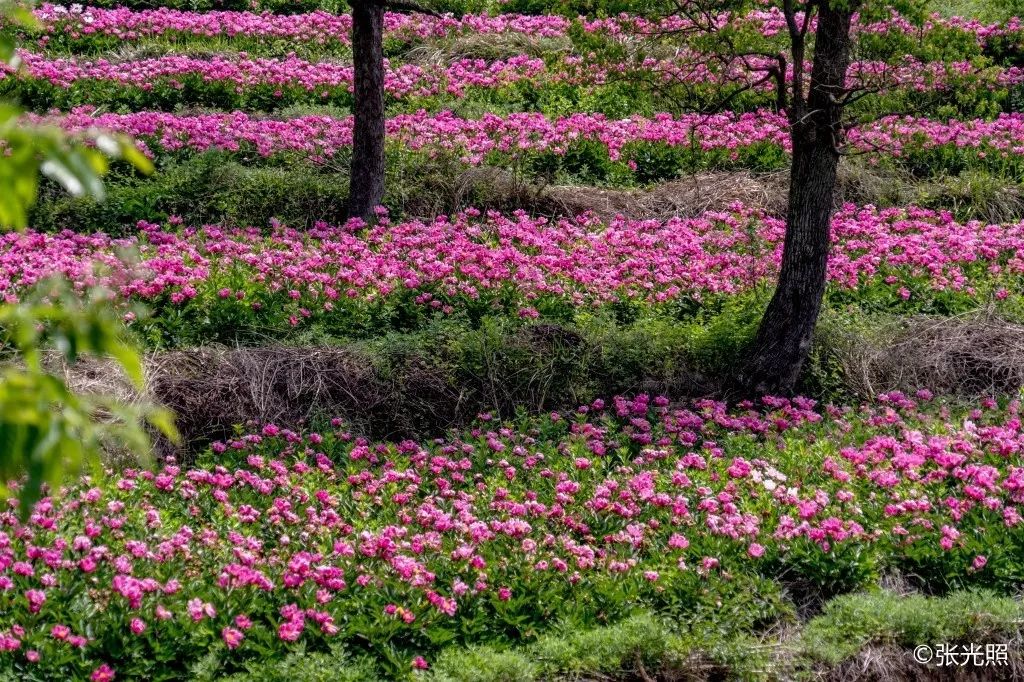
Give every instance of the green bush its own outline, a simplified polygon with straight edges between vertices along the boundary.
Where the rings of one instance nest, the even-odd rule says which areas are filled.
[[[383,682],[378,669],[370,658],[351,659],[340,647],[327,652],[307,652],[301,648],[281,659],[266,661],[254,661],[248,664],[244,672],[225,677],[208,676],[204,674],[204,663],[209,663],[211,669],[216,670],[217,664],[204,658],[193,670],[194,680],[216,680],[228,682]]]
[[[32,214],[33,225],[38,229],[134,233],[137,221],[162,222],[174,214],[192,225],[223,222],[234,225],[267,226],[273,217],[296,227],[312,226],[319,219],[337,224],[345,220],[349,174],[307,164],[288,167],[269,164],[244,165],[219,152],[209,152],[173,163],[165,163],[153,178],[141,178],[124,171],[110,182],[106,200],[102,203],[86,198],[70,198],[47,186]]]
[[[909,648],[925,644],[1008,641],[1021,638],[1024,609],[1019,601],[982,592],[958,592],[944,598],[927,597],[920,595],[901,596],[889,592],[881,591],[872,593],[844,595],[828,603],[822,614],[809,622],[799,638],[803,654],[813,660],[835,665],[851,657],[868,645],[877,644]]]
[[[478,646],[462,649],[449,649],[442,652],[434,666],[434,672],[429,678],[438,682],[531,682],[538,679],[539,666],[522,653],[511,650],[503,650],[488,646]]]

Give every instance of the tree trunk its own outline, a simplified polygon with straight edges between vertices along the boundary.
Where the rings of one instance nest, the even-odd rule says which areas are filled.
[[[759,327],[748,362],[740,377],[741,388],[750,396],[789,395],[793,392],[802,367],[809,353],[826,286],[827,264],[831,243],[830,231],[841,135],[842,100],[851,49],[850,30],[852,11],[832,9],[826,0],[820,6],[809,92],[804,114],[792,121],[791,134],[793,151],[786,230],[780,275],[776,289]]]
[[[378,0],[349,0],[353,10],[352,43],[354,70],[353,139],[349,203],[349,218],[358,217],[369,223],[376,222],[375,209],[380,205],[384,191],[385,157],[384,153],[385,131],[384,92],[383,35],[384,5]]]

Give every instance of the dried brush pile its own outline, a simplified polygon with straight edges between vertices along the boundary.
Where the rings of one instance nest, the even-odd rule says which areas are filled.
[[[1001,642],[983,640],[982,648],[986,644],[1007,643],[1007,657],[1005,663],[990,666],[972,665],[923,665],[915,661],[913,652],[903,648],[881,645],[867,645],[854,657],[838,665],[822,671],[819,679],[829,682],[875,681],[880,682],[1009,682],[1024,679],[1024,658],[1021,654],[1021,641]],[[957,649],[962,653],[965,649]]]
[[[598,397],[645,392],[682,398],[723,395],[724,379],[743,348],[723,349],[710,359],[679,337],[661,339],[641,331],[597,333],[554,323],[396,337],[342,346],[207,347],[150,354],[145,360],[146,388],[140,395],[111,363],[88,358],[64,370],[66,380],[76,392],[113,394],[126,403],[143,400],[169,407],[177,414],[186,452],[199,450],[211,440],[229,437],[237,426],[272,422],[293,428],[320,417],[342,417],[355,432],[374,438],[428,438],[465,425],[483,411],[510,418],[520,409],[533,413],[572,408]],[[1024,327],[981,312],[959,317],[873,317],[861,323],[823,324],[818,337],[819,348],[811,373],[824,367],[839,385],[823,387],[858,400],[895,390],[911,393],[922,387],[947,396],[1014,395],[1024,384]],[[171,452],[161,443],[161,455]]]
[[[572,215],[591,211],[607,221],[619,214],[631,219],[654,219],[663,220],[677,216],[695,216],[711,210],[721,210],[737,202],[773,215],[785,214],[787,177],[785,173],[757,174],[746,172],[701,172],[679,179],[657,184],[645,189],[625,190],[584,186],[550,186],[539,195],[549,203],[548,210]]]
[[[785,173],[758,174],[747,172],[704,172],[638,189],[620,189],[594,186],[546,185],[521,178],[508,171],[493,167],[470,168],[454,177],[454,182],[441,194],[448,199],[434,207],[435,214],[442,205],[463,208],[471,205],[499,210],[522,209],[532,213],[553,216],[574,216],[591,212],[606,221],[620,215],[630,219],[649,219],[666,220],[673,217],[697,216],[710,210],[720,210],[736,202],[762,210],[771,216],[785,214],[787,178]],[[409,205],[412,209],[424,207]]]
[[[866,332],[836,332],[830,340],[831,351],[841,367],[845,383],[854,394],[866,398],[892,390],[913,391],[923,387],[939,394],[955,396],[1000,395],[1014,394],[1024,387],[1024,326],[1005,321],[983,310],[969,315],[949,317],[918,316],[890,319]]]
[[[434,437],[466,424],[483,412],[511,418],[519,409],[534,413],[557,409],[569,409],[604,395],[645,391],[681,396],[713,393],[680,359],[660,365],[651,363],[615,372],[623,363],[608,339],[598,336],[588,338],[571,328],[546,323],[507,329],[482,329],[450,336],[408,337],[339,346],[208,347],[152,353],[145,358],[146,388],[140,395],[112,363],[90,358],[62,371],[74,391],[111,394],[126,402],[145,401],[168,407],[176,413],[185,452],[195,452],[210,441],[231,436],[236,426],[269,423],[296,428],[314,418],[341,417],[353,431],[376,439]],[[159,443],[159,454],[170,454],[169,444]]]

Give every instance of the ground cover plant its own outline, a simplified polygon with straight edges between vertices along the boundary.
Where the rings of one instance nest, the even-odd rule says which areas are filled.
[[[68,197],[66,176],[41,181],[24,231],[0,234],[0,292],[6,309],[54,310],[52,276],[103,311],[108,337],[145,351],[126,377],[109,357],[77,357],[97,345],[63,337],[34,366],[83,407],[94,433],[116,432],[117,409],[176,408],[181,443],[159,436],[147,458],[103,437],[107,459],[84,477],[45,486],[0,462],[11,499],[0,499],[0,680],[28,680],[701,680],[940,679],[951,671],[913,659],[919,645],[1006,645],[1006,663],[970,673],[1007,681],[1023,675],[1024,437],[1024,28],[1014,3],[898,2],[895,7],[816,1],[810,21],[789,2],[584,0],[443,0],[381,12],[379,47],[355,40],[350,3],[270,0],[102,1],[21,11],[0,76],[0,96],[22,107],[4,120],[84,142],[83,156],[117,147],[154,176],[116,160],[92,197]],[[820,315],[796,314],[817,292],[804,286],[777,330],[802,336],[803,370],[753,394],[739,370],[764,348],[766,309],[776,308],[785,248],[800,240],[825,282]],[[359,144],[355,118],[365,122],[366,49],[380,59],[383,149]],[[0,360],[7,377],[19,372],[17,327],[0,316]],[[794,212],[813,205],[819,229],[796,234]],[[383,183],[382,200],[352,199],[360,185]],[[831,48],[843,43],[842,69],[822,75]],[[821,172],[806,174],[812,146]],[[54,324],[28,327],[48,340]]]

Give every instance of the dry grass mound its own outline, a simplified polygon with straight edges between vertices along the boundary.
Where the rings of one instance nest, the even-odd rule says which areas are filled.
[[[472,207],[505,211],[523,210],[535,214],[551,216],[574,216],[590,212],[607,221],[621,214],[629,219],[659,219],[694,216],[710,210],[724,210],[735,201],[777,217],[784,217],[787,207],[789,178],[787,169],[766,173],[739,170],[699,172],[641,188],[624,188],[547,184],[541,179],[490,166],[466,168],[452,160],[425,179],[417,167],[392,181],[389,199],[406,215],[428,217]],[[873,166],[860,159],[845,159],[840,165],[834,203],[837,208],[847,203],[885,207],[914,205],[953,212],[960,220],[980,220],[995,224],[1015,221],[1024,217],[1024,187],[1012,181],[981,173],[968,173],[923,180],[905,170]]]
[[[447,194],[452,205],[460,207],[474,205],[500,209],[523,209],[534,213],[553,216],[592,213],[606,221],[621,215],[629,219],[653,219],[664,220],[678,216],[695,216],[710,210],[723,210],[736,201],[761,210],[770,215],[784,215],[786,206],[786,173],[758,174],[747,172],[707,172],[695,174],[642,189],[621,189],[589,186],[545,185],[528,182],[507,171],[492,167],[471,168],[457,176]]]
[[[145,390],[139,393],[127,380],[116,364],[109,360],[86,358],[61,370],[69,386],[78,393],[108,393],[127,403],[146,401],[168,407],[175,412],[184,452],[192,451],[213,439],[229,437],[236,425],[275,423],[297,427],[319,410],[332,408],[339,414],[370,417],[392,397],[385,392],[369,360],[353,349],[328,347],[300,348],[270,346],[259,348],[210,347],[150,354],[145,359]],[[171,454],[176,448],[158,438],[156,446],[159,455]]]
[[[168,407],[177,414],[185,452],[196,452],[211,440],[231,436],[236,426],[271,422],[295,428],[315,417],[341,417],[357,432],[375,439],[429,437],[463,426],[484,410],[506,418],[521,408],[534,413],[574,407],[596,397],[642,391],[681,398],[723,394],[711,367],[705,367],[682,346],[668,362],[648,362],[636,352],[642,338],[596,335],[591,337],[553,325],[532,325],[523,328],[420,339],[400,337],[386,342],[332,346],[207,347],[150,354],[145,361],[145,391],[136,391],[112,362],[86,358],[62,372],[71,388],[81,393],[106,393],[129,403],[143,401]],[[1024,327],[984,312],[949,318],[921,316],[873,318],[863,323],[822,324],[819,359],[854,401],[897,389],[909,393],[923,387],[946,396],[1011,395],[1024,386]],[[160,443],[159,454],[172,454],[168,444]]]
[[[1015,642],[1008,645],[1006,664],[986,666],[923,665],[915,661],[913,651],[893,646],[875,645],[863,647],[853,658],[823,672],[820,678],[828,682],[1006,682],[1024,679],[1024,661]]]
[[[986,311],[952,317],[917,316],[891,319],[868,332],[836,332],[834,352],[849,388],[857,395],[868,398],[881,393],[897,390],[906,392],[925,387],[938,394],[960,396],[1016,393],[1024,384],[1024,326],[1003,320]]]
[[[301,424],[318,406],[333,405],[371,410],[387,398],[375,386],[372,367],[359,353],[347,348],[292,348],[281,345],[247,349],[213,348],[169,352],[151,356],[147,361],[148,389],[155,399],[174,410],[178,416],[179,429],[193,442],[228,435],[234,424],[275,422],[292,425]]]
[[[704,172],[637,190],[622,190],[591,187],[553,186],[546,189],[541,195],[564,213],[576,214],[590,211],[605,219],[621,215],[631,219],[656,219],[663,220],[676,216],[695,216],[711,210],[723,210],[736,201],[773,215],[782,215],[786,209],[785,173],[755,174],[747,172]]]
[[[918,178],[906,169],[874,166],[860,160],[845,160],[840,164],[835,204],[852,203],[861,205],[870,204],[881,207],[915,205],[929,208],[948,210],[964,219],[980,220],[989,223],[1003,223],[1018,220],[1024,215],[1024,189],[1018,182],[979,172],[965,172],[959,175],[947,175],[929,179]]]

